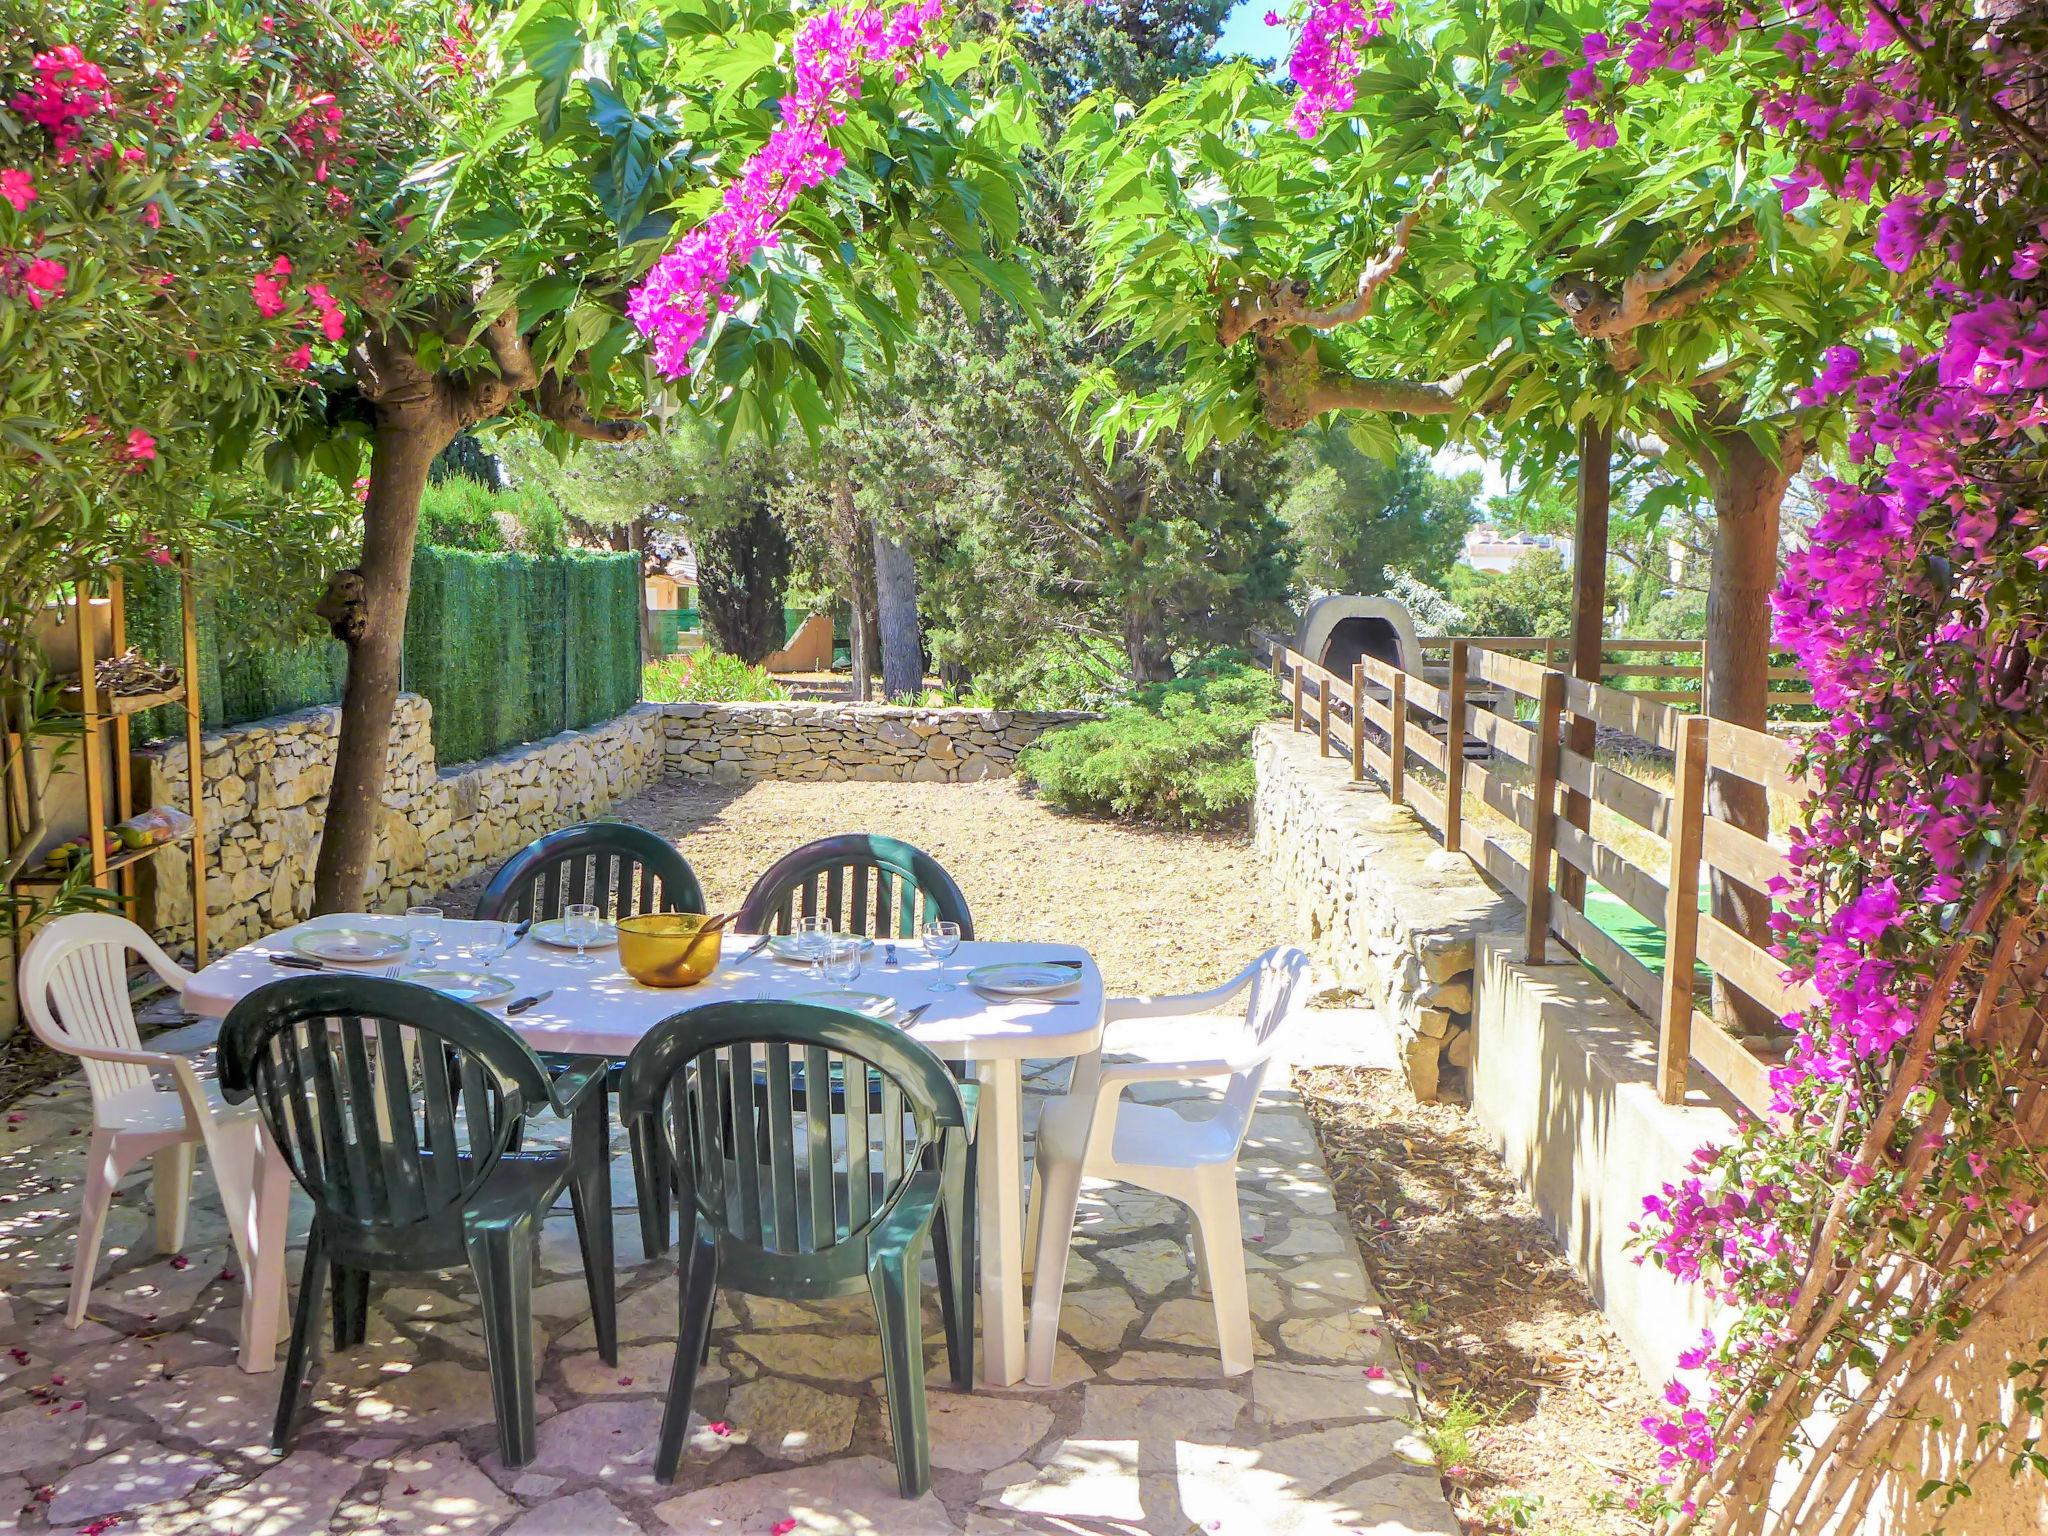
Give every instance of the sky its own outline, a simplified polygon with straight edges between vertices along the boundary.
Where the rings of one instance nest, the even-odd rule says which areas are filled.
[[[1246,55],[1256,58],[1273,59],[1283,55],[1292,37],[1288,29],[1267,27],[1263,19],[1267,11],[1281,8],[1279,0],[1240,0],[1227,17],[1219,42],[1218,51],[1223,56]]]

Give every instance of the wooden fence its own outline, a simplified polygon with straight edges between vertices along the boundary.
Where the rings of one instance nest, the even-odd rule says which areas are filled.
[[[1540,963],[1552,934],[1603,975],[1657,1030],[1659,1095],[1668,1103],[1682,1100],[1695,1062],[1747,1107],[1762,1113],[1769,1101],[1768,1062],[1719,1025],[1696,982],[1696,964],[1779,1016],[1805,1006],[1811,993],[1782,979],[1780,962],[1738,930],[1699,908],[1699,892],[1716,871],[1760,893],[1791,872],[1786,851],[1766,839],[1709,813],[1706,789],[1709,773],[1746,780],[1795,805],[1807,791],[1791,767],[1797,748],[1778,738],[1671,708],[1645,693],[1595,685],[1501,650],[1488,638],[1444,640],[1448,664],[1416,674],[1368,657],[1340,677],[1271,636],[1253,635],[1255,652],[1265,654],[1291,708],[1292,728],[1316,733],[1321,755],[1347,758],[1354,780],[1369,772],[1492,880],[1525,902],[1524,955]],[[1674,778],[1668,790],[1573,747],[1573,723],[1583,743],[1597,725],[1620,731],[1672,753]],[[1663,934],[1663,970],[1654,970],[1588,917],[1582,897],[1588,880],[1596,883]],[[1646,863],[1597,831],[1594,811],[1608,811],[1661,842],[1665,856]],[[1496,816],[1527,835],[1526,858],[1495,834]]]
[[[1623,638],[1603,641],[1602,682],[1626,680],[1626,691],[1660,704],[1697,707],[1700,696],[1697,686],[1686,690],[1675,685],[1686,681],[1698,685],[1702,676],[1702,641]],[[1569,664],[1569,641],[1560,638],[1423,636],[1418,639],[1426,657],[1441,665],[1450,647],[1457,642],[1528,659],[1546,668]],[[1769,703],[1772,709],[1811,706],[1813,694],[1801,668],[1780,664],[1768,669]]]

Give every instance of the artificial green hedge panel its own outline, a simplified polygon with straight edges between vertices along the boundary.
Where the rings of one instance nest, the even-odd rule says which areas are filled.
[[[639,559],[630,553],[534,556],[428,548],[415,555],[401,684],[433,705],[436,755],[444,768],[616,715],[638,702],[640,687],[638,609],[641,597]],[[210,729],[340,700],[347,657],[339,643],[320,638],[285,640],[295,606],[286,595],[228,592],[206,585],[202,574],[198,637],[203,720]],[[181,647],[175,578],[168,572],[152,572],[130,584],[129,627],[132,640],[150,657],[177,662]],[[143,736],[171,736],[183,726],[181,713],[165,708],[138,717]]]
[[[346,651],[331,639],[292,633],[292,607],[277,595],[228,589],[208,584],[202,570],[197,625],[202,721],[209,728],[277,715],[338,699],[346,670]],[[182,639],[177,580],[170,570],[153,569],[129,581],[127,618],[130,642],[153,660],[182,665]],[[169,705],[137,717],[138,738],[172,735],[183,729],[183,710]]]

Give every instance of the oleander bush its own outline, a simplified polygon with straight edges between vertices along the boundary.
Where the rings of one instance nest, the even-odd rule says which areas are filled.
[[[1269,673],[1232,660],[1209,665],[1182,679],[1144,688],[1100,718],[1049,734],[1019,755],[1018,772],[1047,802],[1062,810],[1192,827],[1232,824],[1243,819],[1255,789],[1251,742],[1255,727],[1279,713],[1281,705]]]
[[[644,669],[643,698],[653,702],[770,702],[787,700],[791,693],[762,666],[747,664],[734,655],[707,648],[650,662]]]

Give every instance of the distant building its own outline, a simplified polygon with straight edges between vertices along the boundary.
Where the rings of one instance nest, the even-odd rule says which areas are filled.
[[[1507,533],[1492,525],[1480,525],[1470,530],[1465,537],[1462,561],[1474,570],[1493,573],[1506,572],[1538,550],[1553,551],[1568,565],[1572,559],[1572,540],[1568,537],[1521,533]]]
[[[646,563],[646,607],[658,611],[687,610],[696,608],[697,571],[694,553],[681,540],[667,540],[660,548],[650,549]]]

